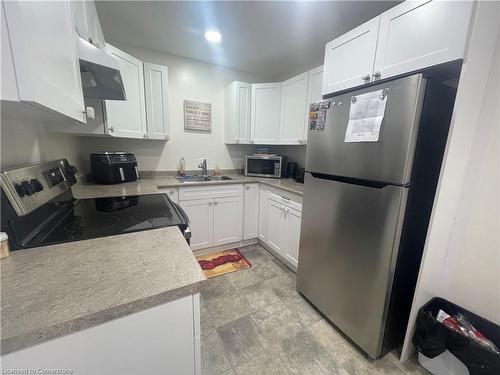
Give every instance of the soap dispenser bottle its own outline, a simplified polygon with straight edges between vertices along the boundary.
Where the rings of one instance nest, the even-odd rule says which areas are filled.
[[[181,176],[185,176],[186,172],[185,174],[185,161],[184,157],[181,157],[180,161],[179,170],[179,175]]]

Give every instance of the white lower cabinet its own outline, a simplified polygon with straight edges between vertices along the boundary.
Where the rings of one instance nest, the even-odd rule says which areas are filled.
[[[192,250],[196,250],[241,241],[243,237],[243,185],[226,185],[228,186],[208,187],[209,186],[179,188],[179,203],[186,213],[190,221],[190,228],[192,235],[190,243]]]
[[[178,204],[179,202],[179,193],[177,188],[167,188],[165,189],[160,189],[159,188],[160,192],[167,194],[170,200],[175,203]]]
[[[244,200],[243,239],[245,240],[255,238],[257,238],[258,234],[259,212],[259,184],[255,183],[250,184],[246,184],[244,192]]]
[[[276,252],[294,267],[298,267],[298,257],[300,237],[301,215],[301,205],[278,196],[271,194],[268,200],[268,236],[267,245]]]
[[[197,375],[201,373],[199,369],[200,355],[200,313],[199,294],[194,294],[132,314],[24,349],[7,354],[2,356],[2,369],[68,369],[73,374],[174,374]]]
[[[287,208],[285,222],[286,220],[286,230],[288,234],[288,240],[285,254],[284,255],[286,260],[296,267],[298,267],[298,260],[300,241],[301,219],[301,211],[288,207],[290,208]]]
[[[257,183],[237,184],[215,186],[204,186],[180,187],[178,193],[179,203],[189,217],[192,236],[190,245],[193,250],[215,247],[245,240],[259,239],[290,265],[292,269],[298,267],[298,259],[300,236],[302,204],[302,199],[299,195],[286,192],[268,185],[256,182]]]
[[[213,246],[217,246],[242,240],[243,202],[241,196],[234,196],[236,197],[218,198],[213,200]]]
[[[259,195],[259,213],[258,234],[258,238],[265,243],[267,243],[268,237],[268,200],[270,193],[269,187],[265,185],[261,185]]]
[[[213,218],[212,203],[211,199],[205,199],[199,199],[188,201],[180,201],[180,205],[186,213],[190,221],[191,238],[190,243],[191,250],[195,250],[213,246]]]
[[[281,255],[283,255],[286,247],[287,237],[288,235],[285,229],[286,228],[285,215],[285,206],[279,202],[272,199],[268,199],[268,210],[267,214],[268,220],[268,235],[267,244],[275,251]]]

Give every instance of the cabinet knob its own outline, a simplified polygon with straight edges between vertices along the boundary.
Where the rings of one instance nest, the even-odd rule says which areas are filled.
[[[235,143],[239,143],[239,139],[237,139],[236,138]]]
[[[85,114],[88,119],[95,119],[95,112],[93,107],[88,106],[87,108],[86,106]]]
[[[367,81],[371,80],[370,79],[370,74],[366,74],[362,76],[362,80]]]
[[[143,134],[143,138],[146,139],[147,139],[147,134]]]
[[[114,128],[115,127],[112,126],[108,127],[109,132],[114,132]]]
[[[209,201],[208,204],[211,205],[214,203],[211,201]]]
[[[249,185],[245,185],[245,187],[248,191],[250,187]]]
[[[213,202],[215,206],[216,205],[219,203],[216,201]]]
[[[380,78],[381,76],[381,72],[379,71],[377,71],[372,74],[373,78]]]

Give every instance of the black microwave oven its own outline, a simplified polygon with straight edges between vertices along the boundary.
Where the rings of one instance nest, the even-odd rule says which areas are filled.
[[[245,160],[245,175],[248,176],[262,177],[279,178],[284,178],[286,174],[287,157],[282,155],[275,155],[256,154],[252,155],[246,155]]]

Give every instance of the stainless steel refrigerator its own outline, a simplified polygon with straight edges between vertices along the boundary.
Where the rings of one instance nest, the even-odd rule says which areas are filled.
[[[349,338],[372,358],[377,358],[401,342],[405,331],[444,149],[456,91],[435,79],[418,74],[389,82],[382,83],[330,98],[324,126],[309,127],[306,155],[306,169],[297,283],[297,289]],[[377,140],[365,142],[345,142],[351,107],[359,95],[379,91],[386,95],[385,111]]]

